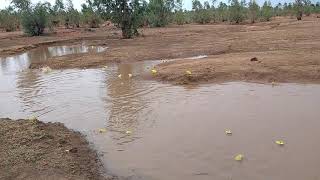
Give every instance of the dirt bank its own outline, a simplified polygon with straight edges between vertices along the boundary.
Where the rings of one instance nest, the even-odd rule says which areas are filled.
[[[301,22],[291,18],[278,17],[269,22],[241,25],[218,24],[212,25],[195,25],[173,26],[164,28],[142,29],[142,36],[137,38],[128,40],[120,39],[120,32],[115,29],[98,29],[94,32],[89,33],[84,31],[66,32],[64,36],[58,33],[53,36],[61,38],[76,39],[74,43],[80,39],[85,40],[94,45],[101,45],[109,47],[105,52],[92,54],[87,53],[57,57],[53,57],[47,61],[37,62],[32,62],[29,68],[39,68],[45,66],[49,66],[54,69],[75,68],[90,68],[101,67],[111,62],[132,62],[146,60],[168,59],[177,58],[183,59],[191,56],[204,55],[208,55],[210,58],[203,60],[185,60],[159,66],[159,74],[158,79],[180,83],[216,81],[244,80],[253,81],[279,81],[288,82],[294,81],[319,82],[319,67],[320,47],[320,19],[315,17],[305,17]],[[192,66],[193,76],[185,78],[183,72]],[[7,43],[15,44],[18,38],[13,41],[6,39],[0,39],[0,44]],[[250,62],[251,57],[257,57],[261,63]],[[40,37],[36,42],[42,42],[43,37]]]
[[[95,152],[89,148],[89,144],[81,134],[70,130],[60,123],[45,123],[35,120],[20,120],[0,119],[0,179],[6,180],[15,179],[53,179],[104,179],[110,179],[107,177],[102,176],[100,163]]]
[[[159,64],[156,68],[158,72],[155,78],[159,80],[171,82],[177,84],[186,84],[204,82],[212,82],[241,81],[265,83],[266,82],[289,82],[312,83],[320,83],[320,51],[302,51],[298,52],[286,51],[272,51],[268,52],[259,52],[237,53],[233,53],[222,55],[210,56],[206,58],[195,60],[179,59],[176,61]]]

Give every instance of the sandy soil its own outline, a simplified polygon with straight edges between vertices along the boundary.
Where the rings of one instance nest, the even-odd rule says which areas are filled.
[[[87,179],[112,179],[112,177],[104,177],[101,172],[101,165],[95,152],[89,148],[89,144],[80,133],[69,130],[63,125],[60,123],[45,123],[35,120],[20,120],[0,119],[0,180],[21,179],[27,180],[42,179],[50,180],[57,179],[61,180],[68,179],[84,180]]]
[[[92,33],[82,30],[75,30],[71,32],[62,32],[46,37],[27,38],[19,36],[9,39],[4,37],[0,39],[1,46],[8,44],[7,49],[17,49],[17,44],[23,46],[24,41],[31,42],[33,47],[45,42],[55,43],[77,42],[84,39],[93,45],[101,45],[110,47],[106,52],[92,54],[88,53],[56,57],[44,62],[33,62],[30,67],[37,68],[48,66],[55,69],[72,68],[82,68],[101,67],[111,62],[132,62],[136,61],[179,58],[184,61],[178,61],[162,64],[156,67],[158,71],[157,79],[180,84],[193,82],[224,81],[240,80],[247,81],[253,81],[304,82],[319,82],[320,64],[320,19],[313,16],[305,17],[301,22],[291,18],[276,18],[270,22],[242,25],[217,24],[213,25],[195,25],[173,26],[165,28],[141,29],[143,36],[129,40],[119,39],[121,33],[115,29],[101,28]],[[182,58],[199,55],[209,55],[206,59],[190,60]],[[193,74],[186,76],[185,70],[190,70]],[[258,62],[249,61],[254,57],[258,57]]]

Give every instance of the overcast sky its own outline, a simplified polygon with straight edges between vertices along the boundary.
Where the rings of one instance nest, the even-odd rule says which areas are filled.
[[[81,8],[81,4],[85,3],[86,0],[73,0],[73,1],[75,8],[76,8],[80,10]],[[0,9],[2,9],[6,7],[10,4],[11,0],[0,0]],[[184,8],[189,9],[191,9],[191,4],[192,0],[183,0]],[[270,1],[274,4],[276,4],[280,2],[282,3],[287,2],[292,2],[295,0],[272,0]],[[48,1],[49,2],[52,4],[54,4],[55,0],[31,0],[33,3],[42,2]],[[263,0],[256,0],[261,6],[263,2],[265,1]],[[319,0],[312,0],[313,2],[317,2]],[[222,1],[226,2],[229,0],[223,0]],[[203,2],[206,0],[201,0],[199,1]],[[211,0],[208,1],[211,2]],[[246,0],[248,1],[250,0]],[[218,1],[219,3],[219,0]]]

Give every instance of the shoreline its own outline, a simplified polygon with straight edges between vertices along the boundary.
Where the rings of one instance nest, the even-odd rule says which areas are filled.
[[[61,123],[46,123],[36,120],[38,119],[22,120],[24,119],[15,120],[4,118],[0,118],[0,133],[1,137],[0,142],[0,160],[0,173],[0,179],[84,179],[111,180],[117,178],[115,177],[106,175],[103,169],[103,166],[98,157],[96,151],[91,148],[89,143],[86,139],[85,136],[76,131],[70,130]]]

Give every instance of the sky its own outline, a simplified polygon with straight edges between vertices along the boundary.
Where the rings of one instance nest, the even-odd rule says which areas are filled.
[[[86,0],[73,0],[73,3],[76,9],[77,8],[79,11],[81,8],[81,4],[85,3]],[[4,9],[6,7],[10,4],[11,0],[0,0],[0,9]],[[192,0],[183,0],[183,7],[186,9],[191,9],[192,6],[191,5]],[[284,2],[292,2],[295,0],[271,0],[272,4],[275,5],[279,3],[280,1],[283,5]],[[33,3],[42,2],[48,1],[49,2],[52,4],[54,4],[55,0],[31,0]],[[265,0],[256,0],[261,6]],[[320,0],[311,0],[314,2],[320,1]],[[228,0],[227,0],[223,0],[221,1],[228,2]],[[206,0],[201,0],[199,1],[203,2]],[[209,0],[210,3],[211,0]],[[220,2],[220,0],[217,1]]]

